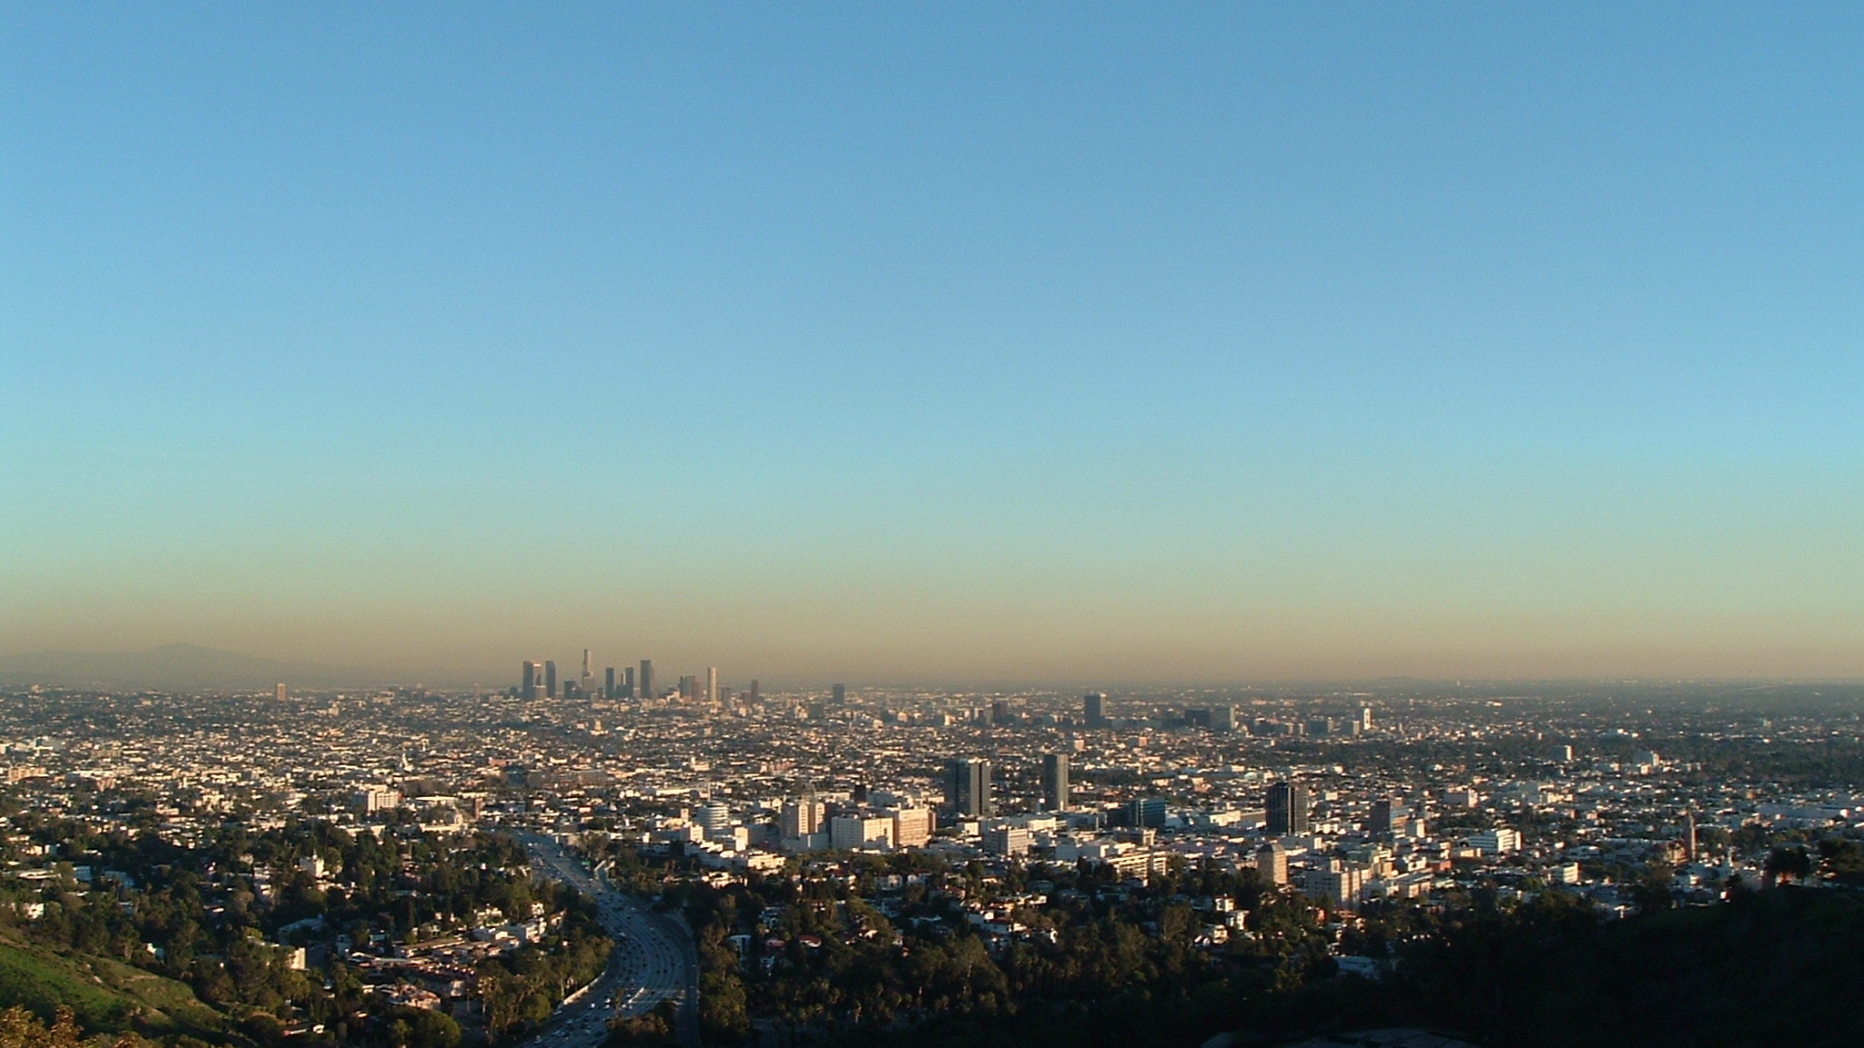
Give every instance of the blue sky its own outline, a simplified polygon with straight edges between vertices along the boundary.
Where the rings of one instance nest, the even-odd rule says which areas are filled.
[[[285,657],[502,674],[521,657],[608,656],[802,679],[1193,680],[1369,676],[1864,675],[1864,360],[1858,336],[1864,233],[1864,15],[1851,6],[921,6],[12,6],[0,18],[0,567],[0,649],[119,649],[180,640]]]

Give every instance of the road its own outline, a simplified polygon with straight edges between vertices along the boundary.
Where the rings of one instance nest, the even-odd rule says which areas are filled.
[[[596,982],[559,1007],[532,1042],[542,1048],[593,1048],[607,1037],[607,1020],[616,1015],[631,1017],[648,1012],[663,1000],[672,999],[678,1004],[676,1031],[684,1048],[698,1048],[699,1032],[697,1016],[698,964],[692,941],[682,924],[666,914],[656,913],[641,900],[597,880],[555,840],[536,834],[517,834],[531,855],[534,870],[541,876],[570,885],[596,901],[602,924],[616,944],[606,971]]]

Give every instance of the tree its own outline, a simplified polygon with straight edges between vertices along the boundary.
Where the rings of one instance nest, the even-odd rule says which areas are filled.
[[[1763,872],[1781,881],[1803,881],[1811,874],[1812,863],[1809,853],[1802,847],[1775,846],[1769,853],[1763,865]]]

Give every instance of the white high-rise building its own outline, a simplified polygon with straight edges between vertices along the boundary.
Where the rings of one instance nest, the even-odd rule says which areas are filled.
[[[829,823],[831,848],[839,850],[890,850],[894,845],[894,820],[890,817],[870,815],[842,815],[831,819]]]
[[[891,811],[894,827],[893,836],[895,845],[902,848],[923,846],[930,838],[935,826],[934,814],[930,808],[905,808]]]

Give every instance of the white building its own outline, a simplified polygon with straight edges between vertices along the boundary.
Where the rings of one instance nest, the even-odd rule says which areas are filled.
[[[1518,831],[1505,827],[1498,827],[1491,830],[1471,835],[1468,839],[1469,845],[1486,855],[1503,855],[1518,852],[1521,848],[1521,837]]]
[[[829,823],[830,847],[837,850],[890,850],[894,845],[894,820],[886,816],[864,815],[842,815],[831,819]]]
[[[923,846],[930,838],[936,826],[933,811],[928,808],[903,808],[894,810],[890,814],[894,824],[893,837],[895,845],[902,848]]]

